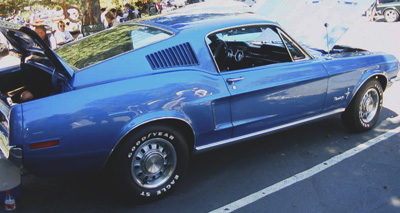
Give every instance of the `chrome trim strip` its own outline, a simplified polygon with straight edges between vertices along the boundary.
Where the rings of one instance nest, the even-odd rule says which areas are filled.
[[[303,61],[313,59],[313,57],[304,49],[295,41],[291,38],[288,34],[278,27],[279,28],[276,28],[281,39],[286,49],[292,60],[292,62],[301,61]],[[291,45],[293,46],[298,48],[296,49],[299,49],[301,53],[305,55],[305,57],[304,59],[300,59],[296,60],[293,58],[292,54],[289,49],[289,48],[285,42],[285,38],[294,44],[292,44]]]
[[[8,145],[8,140],[6,136],[0,131],[0,158],[2,158],[2,156],[6,158],[10,157],[9,156],[9,149],[10,149]]]
[[[259,136],[269,133],[295,126],[304,123],[319,119],[324,117],[342,112],[346,109],[345,108],[341,108],[331,112],[325,113],[320,115],[305,119],[286,124],[268,129],[260,131],[237,137],[213,143],[201,146],[195,148],[197,152],[198,151],[201,151],[219,146],[228,144]]]
[[[400,81],[400,78],[397,76],[391,79],[390,80],[391,83],[394,83]]]

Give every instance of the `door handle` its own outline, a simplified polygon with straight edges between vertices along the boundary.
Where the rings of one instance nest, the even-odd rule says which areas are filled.
[[[240,77],[236,78],[228,78],[227,80],[228,84],[231,84],[229,85],[233,84],[238,81],[244,80],[244,77]]]

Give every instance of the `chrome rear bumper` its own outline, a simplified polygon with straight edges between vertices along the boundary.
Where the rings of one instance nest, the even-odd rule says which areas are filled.
[[[390,80],[391,83],[396,83],[394,82],[400,81],[400,78],[397,76],[391,79]]]
[[[8,139],[5,135],[5,130],[1,124],[0,126],[0,158],[4,158],[9,160],[10,161],[19,168],[22,166],[22,150],[21,148],[9,146]]]

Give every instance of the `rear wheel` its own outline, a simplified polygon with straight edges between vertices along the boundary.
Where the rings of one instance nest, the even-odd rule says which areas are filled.
[[[139,130],[125,139],[115,152],[112,164],[113,175],[117,183],[121,186],[124,191],[128,191],[135,199],[150,200],[159,198],[169,193],[177,184],[187,169],[189,156],[186,142],[184,138],[179,132],[167,126],[156,125],[146,127]]]
[[[367,82],[362,86],[343,114],[342,115],[342,120],[346,127],[353,131],[358,132],[368,131],[368,130],[372,129],[377,122],[382,108],[383,100],[383,90],[381,85],[378,80],[374,79]]]
[[[399,18],[399,14],[396,10],[392,9],[389,9],[384,12],[384,17],[387,23],[388,22],[394,22],[398,20]]]

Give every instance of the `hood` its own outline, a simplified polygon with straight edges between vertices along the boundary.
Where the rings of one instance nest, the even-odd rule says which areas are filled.
[[[4,36],[21,56],[22,64],[29,58],[29,63],[34,63],[44,65],[50,68],[54,68],[58,72],[65,76],[70,78],[74,75],[74,70],[65,63],[56,53],[52,51],[36,33],[32,30],[26,27],[22,27],[19,29],[8,28],[2,27],[0,30]],[[31,56],[35,56],[36,57],[28,58]]]
[[[310,0],[258,0],[252,7],[253,11],[258,14],[265,16],[271,20],[276,22],[299,42],[309,47],[324,50],[329,52],[351,26],[361,19],[362,14],[368,9],[375,0],[340,0],[336,1]],[[325,23],[328,23],[328,28],[324,27]]]

